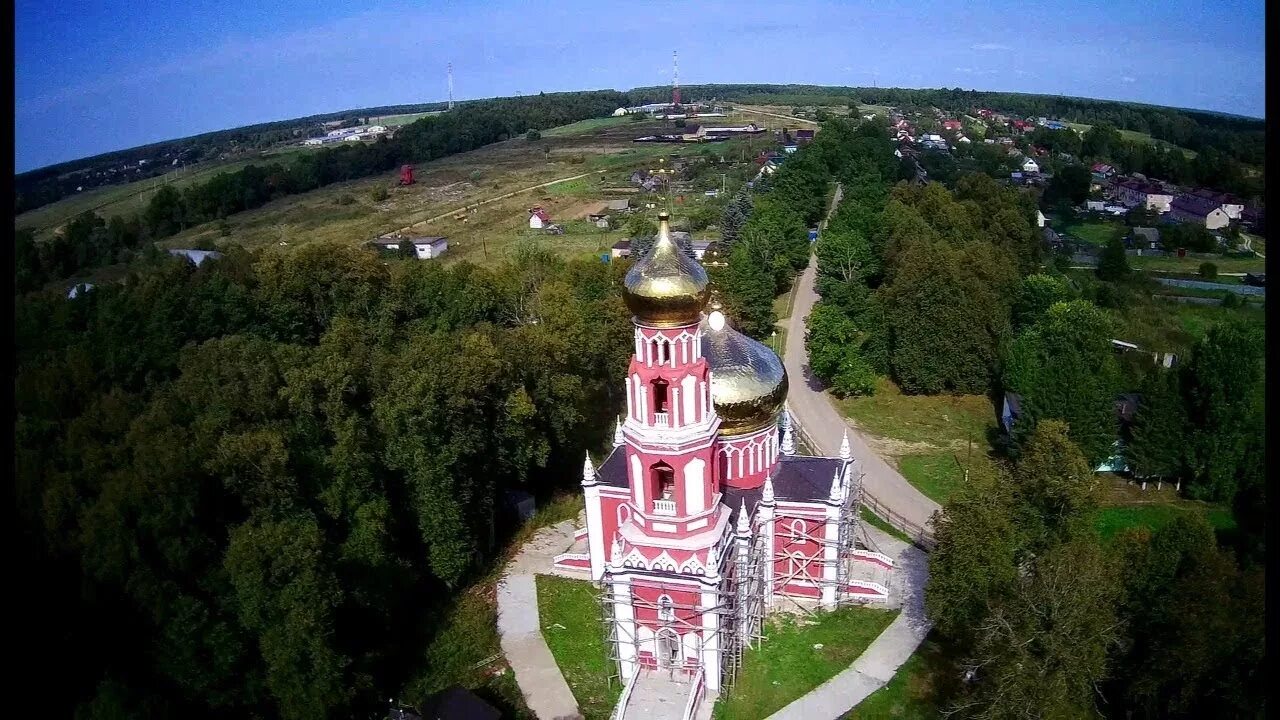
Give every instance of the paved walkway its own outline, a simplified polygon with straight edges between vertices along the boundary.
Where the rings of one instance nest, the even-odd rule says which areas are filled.
[[[581,720],[582,714],[541,633],[534,574],[547,572],[551,566],[553,557],[573,544],[575,522],[565,521],[538,531],[507,566],[497,588],[498,626],[501,648],[529,708],[541,720]]]
[[[637,720],[681,720],[693,688],[692,683],[673,678],[668,671],[640,670],[640,675],[634,686],[625,711],[625,717]]]
[[[932,627],[924,615],[924,590],[928,579],[927,557],[925,552],[864,523],[863,528],[880,550],[896,560],[890,588],[891,606],[901,601],[901,613],[849,667],[815,689],[769,716],[768,720],[823,720],[839,718],[889,681],[921,643]]]
[[[799,278],[786,338],[784,362],[790,381],[787,404],[792,416],[807,438],[817,445],[815,452],[830,456],[837,456],[844,432],[848,428],[851,452],[858,468],[864,475],[864,494],[870,495],[874,502],[919,528],[929,528],[930,516],[941,507],[912,486],[897,470],[869,448],[863,436],[836,411],[821,384],[809,371],[805,342],[805,321],[818,298],[815,287],[817,257],[811,255],[809,264]]]

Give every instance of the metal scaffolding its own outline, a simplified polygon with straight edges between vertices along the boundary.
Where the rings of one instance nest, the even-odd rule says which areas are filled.
[[[826,537],[826,518],[820,519],[804,515],[775,515],[778,527],[773,555],[774,568],[785,568],[773,579],[775,604],[784,599],[803,612],[812,613],[811,607],[806,606],[805,598],[786,594],[785,587],[794,581],[812,583],[818,590],[820,599],[824,589],[834,585],[835,607],[844,604],[844,590],[848,583],[861,523],[858,512],[862,488],[862,473],[848,485],[837,514],[837,536],[833,540]],[[835,577],[828,578],[825,569],[829,562],[826,549],[835,545]],[[815,552],[799,552],[794,549],[815,543],[819,549]],[[805,530],[797,533],[790,524],[795,520],[803,520]]]
[[[699,639],[696,664],[669,668],[674,678],[677,670],[693,672],[702,665],[703,651],[711,646],[719,657],[721,691],[731,686],[742,665],[744,649],[757,647],[764,638],[762,634],[765,611],[765,550],[764,539],[758,528],[750,535],[746,553],[740,552],[739,538],[731,525],[724,538],[718,570],[719,582],[714,591],[714,601],[710,607],[673,601],[660,607],[657,602],[639,597],[629,591],[636,585],[656,589],[660,597],[678,598],[693,590],[700,595],[706,592],[705,588],[671,582],[674,578],[691,576],[670,571],[629,569],[628,597],[617,597],[611,576],[613,568],[607,568],[601,584],[599,598],[608,647],[614,670],[609,681],[620,680],[622,659],[620,645],[630,643],[636,650],[635,661],[639,670],[639,651],[644,649],[638,636],[639,622],[618,620],[614,613],[615,604],[620,601],[633,607],[633,617],[643,609],[659,617],[659,624],[645,641],[654,643],[654,656],[658,656],[656,642],[662,630],[673,630],[680,638],[693,631]],[[708,631],[703,622],[705,614],[716,615],[715,630]]]

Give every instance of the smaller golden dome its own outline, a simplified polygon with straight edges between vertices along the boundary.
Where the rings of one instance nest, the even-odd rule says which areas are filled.
[[[625,276],[623,296],[627,306],[640,324],[659,327],[675,327],[697,323],[707,299],[709,282],[705,269],[694,259],[681,250],[670,236],[669,214],[662,212],[659,216],[659,233],[653,246],[646,255],[638,260]]]
[[[712,381],[711,392],[714,409],[721,419],[720,432],[724,436],[740,435],[759,430],[775,420],[786,399],[788,380],[784,366],[776,354],[766,346],[733,329],[726,320],[717,300],[712,300],[710,313],[702,325],[702,351],[711,370]]]

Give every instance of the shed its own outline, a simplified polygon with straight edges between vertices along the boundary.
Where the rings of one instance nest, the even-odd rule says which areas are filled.
[[[69,299],[74,299],[94,288],[94,284],[85,282],[75,285],[69,289],[67,297]]]
[[[619,241],[612,246],[610,254],[611,258],[618,258],[630,256],[631,239],[624,239]]]
[[[616,199],[608,201],[606,208],[606,210],[614,212],[621,211],[625,211],[629,209],[629,201],[626,199]]]
[[[1017,421],[1021,414],[1021,399],[1020,395],[1011,391],[1005,391],[1001,415],[1001,423],[1006,433],[1012,432],[1013,424]]]
[[[550,222],[549,216],[544,209],[539,206],[529,209],[529,228],[534,229],[541,229],[547,226]]]
[[[1130,237],[1130,246],[1142,249],[1157,249],[1160,245],[1160,234],[1158,229],[1153,227],[1136,227],[1132,229]]]

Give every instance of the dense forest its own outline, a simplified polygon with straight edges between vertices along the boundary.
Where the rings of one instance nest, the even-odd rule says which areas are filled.
[[[15,462],[21,556],[41,579],[22,611],[41,648],[23,661],[57,674],[58,694],[42,700],[44,712],[60,717],[95,718],[245,717],[366,718],[407,687],[429,685],[434,671],[424,652],[451,597],[481,570],[516,525],[505,504],[511,490],[544,498],[579,476],[583,453],[607,443],[631,344],[628,317],[616,288],[623,269],[594,262],[565,264],[532,247],[503,269],[384,262],[358,249],[328,246],[257,255],[234,247],[198,268],[174,257],[140,265],[128,279],[68,301],[62,292],[36,293],[16,299]]]
[[[1035,197],[978,173],[961,173],[947,185],[894,183],[892,153],[876,124],[829,120],[813,145],[798,152],[826,159],[827,181],[840,180],[846,193],[816,245],[821,299],[809,316],[806,340],[812,369],[837,396],[872,394],[877,376],[887,376],[909,394],[1020,392],[1023,409],[1009,440],[996,445],[997,478],[976,477],[962,486],[936,522],[937,550],[931,555],[927,605],[946,658],[933,671],[933,702],[943,712],[966,718],[1087,717],[1263,717],[1265,510],[1262,328],[1241,318],[1213,326],[1174,370],[1150,362],[1122,364],[1113,351],[1114,311],[1143,291],[1140,280],[1120,273],[1088,284],[1072,281],[1042,255],[1034,223]],[[1231,505],[1237,528],[1216,534],[1198,513],[1156,531],[1128,530],[1111,543],[1102,541],[1092,523],[1102,488],[1093,467],[1111,454],[1118,431],[1114,402],[1118,393],[1136,387],[1142,392],[1126,453],[1139,477],[1177,482],[1186,495]]]
[[[156,192],[141,215],[103,219],[89,213],[70,224],[65,232],[45,242],[36,243],[30,233],[18,232],[15,271],[19,291],[28,290],[87,268],[119,261],[151,241],[167,237],[187,228],[261,206],[273,199],[391,170],[401,164],[426,162],[521,135],[531,128],[553,127],[608,114],[626,99],[617,93],[605,92],[551,94],[465,103],[451,112],[424,118],[402,128],[394,138],[368,143],[348,143],[295,156],[289,164],[250,165],[238,171],[218,174],[208,181],[179,190],[167,185]]]

